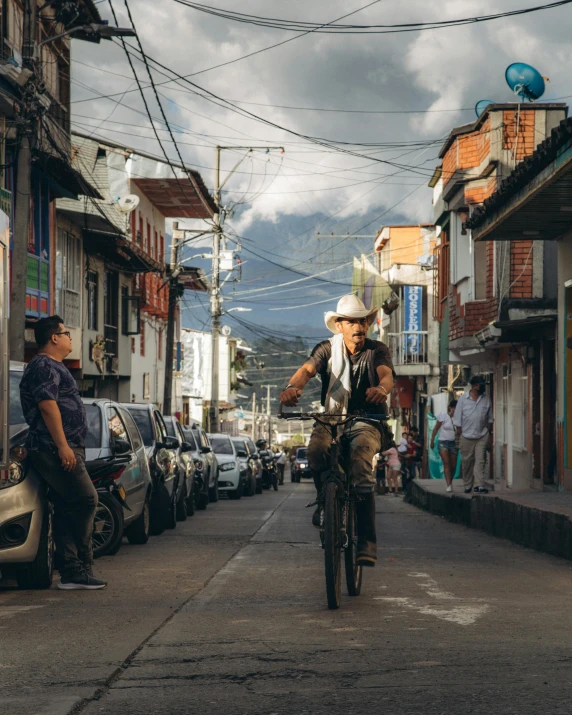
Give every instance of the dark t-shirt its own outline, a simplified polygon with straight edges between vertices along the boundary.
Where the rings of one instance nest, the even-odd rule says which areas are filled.
[[[46,400],[55,400],[61,413],[63,429],[69,446],[73,448],[84,448],[87,429],[86,411],[76,384],[70,372],[64,364],[45,355],[36,355],[26,367],[20,385],[20,395],[23,413],[30,428],[26,446],[31,450],[55,450],[55,444],[45,424],[38,406],[39,402]]]
[[[386,405],[373,405],[366,402],[366,390],[373,386],[377,386],[378,382],[373,385],[370,384],[370,380],[367,359],[369,350],[373,350],[373,370],[382,365],[388,366],[393,372],[393,365],[390,352],[387,346],[382,342],[366,339],[363,350],[357,354],[349,355],[351,367],[351,393],[348,404],[348,413],[364,410],[373,414],[386,412]],[[319,374],[322,382],[321,405],[325,404],[329,383],[328,364],[331,358],[332,348],[330,340],[325,340],[314,347],[310,356],[305,362],[313,365]]]

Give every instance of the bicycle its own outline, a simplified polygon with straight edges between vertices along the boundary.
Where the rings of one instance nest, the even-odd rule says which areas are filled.
[[[330,451],[330,466],[322,475],[322,489],[317,501],[310,503],[307,507],[320,506],[320,538],[325,560],[325,573],[328,609],[340,608],[341,598],[341,552],[344,552],[346,583],[348,596],[357,596],[361,593],[362,577],[362,567],[357,564],[357,516],[356,503],[361,499],[340,460],[344,460],[342,440],[344,435],[338,429],[354,422],[366,422],[379,428],[383,446],[389,440],[388,428],[384,421],[388,419],[388,415],[376,415],[375,419],[365,414],[357,413],[350,415],[327,415],[323,413],[292,413],[284,414],[281,406],[277,419],[314,420],[325,427],[332,436]],[[340,416],[345,419],[337,421],[331,419]]]

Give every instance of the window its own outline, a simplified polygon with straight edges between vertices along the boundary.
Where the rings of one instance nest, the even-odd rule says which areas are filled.
[[[525,451],[528,449],[527,427],[528,419],[528,382],[526,366],[520,359],[512,363],[511,372],[511,398],[513,441],[513,448]]]
[[[121,290],[122,328],[122,334],[127,336],[132,335],[139,335],[141,324],[140,311],[140,298],[137,296],[130,296],[128,287],[123,286]]]
[[[474,263],[474,300],[486,300],[487,257],[487,250],[488,244],[483,241],[473,241]]]
[[[157,230],[154,230],[153,251],[153,258],[157,260],[158,258],[158,235]]]
[[[447,304],[450,280],[450,246],[447,233],[441,232],[441,244],[435,248],[434,254],[436,258],[436,269],[434,272],[434,278],[433,315],[434,319],[440,322],[444,319]]]
[[[119,407],[120,414],[125,425],[128,433],[131,439],[131,442],[135,451],[141,449],[143,445],[140,433],[129,411]]]
[[[214,453],[217,454],[231,455],[234,454],[233,448],[229,437],[225,437],[211,436],[211,443]]]
[[[164,237],[161,233],[160,237],[159,254],[158,260],[162,262],[165,260],[165,244]]]
[[[145,355],[145,331],[146,321],[142,319],[140,326],[140,354],[143,358]]]
[[[85,445],[86,448],[90,448],[101,449],[102,434],[101,427],[101,415],[99,407],[95,405],[86,405],[87,432],[86,436]]]
[[[142,247],[143,247],[144,232],[144,220],[142,215],[140,212],[139,219],[139,230],[137,236],[137,244]]]
[[[159,441],[164,442],[167,436],[167,431],[162,417],[159,412],[155,411],[154,416]]]
[[[81,247],[79,238],[68,230],[58,229],[56,253],[56,312],[63,317],[65,324],[71,327],[80,327],[81,320],[80,309],[81,281]]]
[[[149,411],[147,409],[126,407],[127,409],[133,418],[133,419],[136,424],[142,439],[145,446],[152,446],[153,442],[153,434],[151,420]]]
[[[112,445],[114,441],[120,439],[125,441],[130,444],[130,440],[122,420],[115,407],[107,406],[107,417],[110,442]]]
[[[145,249],[147,253],[147,254],[151,255],[151,225],[149,221],[147,221],[147,231]]]
[[[88,329],[98,331],[98,281],[99,277],[97,271],[88,271],[87,278],[88,324]]]
[[[157,349],[158,355],[158,360],[163,360],[163,330],[159,328],[158,333],[158,345]]]

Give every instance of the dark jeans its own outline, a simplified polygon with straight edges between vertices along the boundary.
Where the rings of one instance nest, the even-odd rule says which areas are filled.
[[[373,491],[376,481],[372,471],[372,463],[374,455],[379,452],[381,444],[381,434],[377,428],[367,423],[357,422],[344,432],[344,441],[349,441],[349,471],[358,492],[366,493]],[[332,439],[330,434],[324,426],[317,424],[314,429],[310,439],[307,456],[317,489],[323,472],[329,469],[329,452]]]
[[[84,566],[90,568],[93,561],[92,544],[92,537],[94,517],[98,501],[96,490],[85,468],[85,450],[74,449],[77,461],[76,467],[70,472],[64,471],[58,453],[31,451],[28,457],[31,465],[49,486],[52,501],[54,505],[54,534],[56,549],[62,564],[60,571],[67,574],[72,574],[82,570]]]

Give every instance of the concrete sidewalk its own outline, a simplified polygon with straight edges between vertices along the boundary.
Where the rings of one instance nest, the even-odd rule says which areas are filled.
[[[469,527],[482,530],[491,535],[510,540],[523,546],[572,560],[572,493],[545,492],[532,490],[524,492],[492,492],[485,494],[464,495],[462,482],[457,480],[452,493],[446,493],[444,480],[417,480],[411,483],[408,492],[408,501],[420,508],[441,516],[450,521],[464,524]]]

